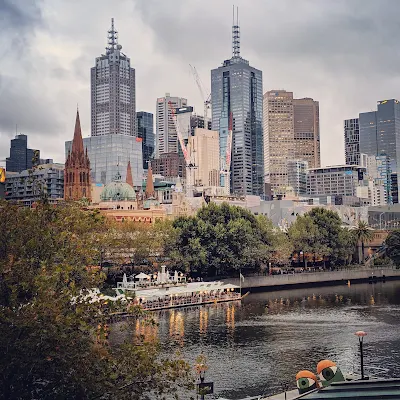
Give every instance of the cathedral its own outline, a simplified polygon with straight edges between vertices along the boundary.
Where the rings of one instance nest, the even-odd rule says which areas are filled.
[[[79,115],[79,111],[77,111],[74,135],[72,146],[72,150],[68,152],[67,161],[66,159],[64,174],[64,200],[80,200],[84,199],[91,201],[90,165],[88,154],[84,149]]]

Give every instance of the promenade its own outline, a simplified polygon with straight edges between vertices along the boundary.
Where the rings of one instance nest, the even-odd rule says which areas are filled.
[[[367,282],[371,280],[394,279],[400,279],[400,269],[385,268],[377,269],[379,268],[369,269],[359,268],[361,269],[346,269],[337,271],[317,272],[307,272],[292,274],[275,275],[265,276],[245,276],[244,280],[241,284],[242,289],[257,289],[278,290],[289,287],[310,286],[308,287],[340,284],[349,282]],[[225,283],[230,283],[236,285],[240,284],[239,278],[229,278],[221,280]]]

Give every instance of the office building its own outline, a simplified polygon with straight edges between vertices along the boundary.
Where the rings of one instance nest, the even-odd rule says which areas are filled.
[[[190,158],[194,164],[194,168],[191,171],[191,185],[198,186],[203,186],[207,187],[212,186],[220,186],[219,167],[219,139],[218,132],[200,128],[195,128],[194,135],[189,138],[188,150]]]
[[[164,153],[166,154],[161,154],[159,158],[154,159],[151,161],[152,169],[154,174],[163,176],[165,178],[177,178],[178,176],[182,178],[186,178],[186,163],[184,157],[179,155],[178,153]]]
[[[157,99],[156,110],[156,158],[159,158],[162,154],[173,153],[178,153],[179,151],[178,137],[175,124],[173,118],[173,113],[171,109],[177,109],[187,107],[187,100],[179,97],[173,97],[168,93],[163,97]]]
[[[319,102],[309,98],[303,98],[301,99],[293,99],[294,131],[294,156],[296,160],[300,160],[307,161],[309,168],[316,168],[321,166],[320,153],[320,137],[319,114]]]
[[[99,136],[113,134],[132,136],[137,136],[136,123],[136,102],[135,71],[131,66],[129,57],[121,51],[122,47],[118,42],[118,33],[114,27],[114,19],[112,19],[111,28],[108,32],[108,44],[106,48],[106,53],[96,58],[95,65],[91,70],[91,136]]]
[[[43,164],[45,165],[40,165],[33,171],[26,170],[16,173],[11,173],[7,174],[5,185],[5,198],[6,200],[20,203],[26,206],[31,206],[39,200],[46,198],[51,204],[63,200],[64,194],[64,164]]]
[[[31,169],[34,165],[38,165],[40,162],[40,150],[29,149],[27,143],[27,135],[19,134],[15,136],[15,138],[11,140],[10,153],[10,157],[6,158],[6,168],[7,172],[21,172],[25,170]]]
[[[361,165],[360,156],[360,138],[359,121],[358,117],[353,119],[349,119],[344,121],[344,126],[345,148],[345,161],[346,165]]]
[[[264,191],[263,133],[262,122],[263,118],[262,99],[263,94],[262,71],[250,66],[248,61],[241,57],[240,50],[240,30],[238,22],[234,22],[232,29],[232,57],[224,62],[221,66],[211,71],[212,124],[212,129],[219,133],[221,171],[227,171],[221,174],[221,186],[228,187],[231,193],[238,194],[248,194],[261,195]],[[232,125],[232,140],[229,139],[230,125]],[[229,186],[224,182],[229,179]]]
[[[360,144],[360,152],[372,156],[386,156],[390,159],[391,179],[391,202],[398,203],[399,190],[398,187],[398,177],[400,165],[400,135],[400,104],[397,99],[378,101],[377,111],[363,113],[359,113]]]
[[[293,93],[283,90],[279,91],[273,90],[265,93],[263,98],[264,118],[264,158],[265,182],[270,185],[271,189],[274,194],[280,194],[286,191],[288,184],[288,177],[287,164],[289,160],[295,159],[294,136],[294,120]]]
[[[292,188],[295,195],[302,196],[307,194],[307,176],[308,162],[301,160],[290,160],[287,162],[288,182],[288,186]]]
[[[154,125],[153,114],[147,112],[141,111],[137,113],[138,138],[140,138],[142,142],[143,162],[143,168],[146,169],[148,168],[148,164],[151,159],[154,158],[155,148],[155,142]]]
[[[309,169],[308,171],[307,188],[308,195],[313,196],[350,196],[357,197],[357,186],[363,186],[364,176],[366,173],[366,168],[352,165],[342,165],[340,166],[334,166]]]

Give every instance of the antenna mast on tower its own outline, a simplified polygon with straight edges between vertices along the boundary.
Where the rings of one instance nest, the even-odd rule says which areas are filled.
[[[114,18],[112,18],[111,21],[111,28],[108,32],[108,45],[106,49],[107,50],[107,54],[111,53],[113,50],[117,50],[118,46],[118,32],[114,27]]]
[[[240,58],[240,31],[238,13],[238,8],[237,6],[236,18],[236,22],[235,19],[235,8],[233,5],[233,15],[232,36],[232,54],[233,58]]]

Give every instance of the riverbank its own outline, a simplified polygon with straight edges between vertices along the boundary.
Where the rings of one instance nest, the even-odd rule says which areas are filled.
[[[245,277],[241,285],[243,289],[249,289],[253,291],[262,290],[280,290],[289,288],[306,287],[313,287],[346,284],[350,281],[350,283],[357,283],[374,282],[384,280],[400,280],[400,269],[384,268],[380,269],[367,269],[345,270],[324,272],[308,273],[302,273],[266,276],[255,276]],[[236,285],[240,284],[239,278],[229,278],[221,280],[225,283],[230,283]]]

